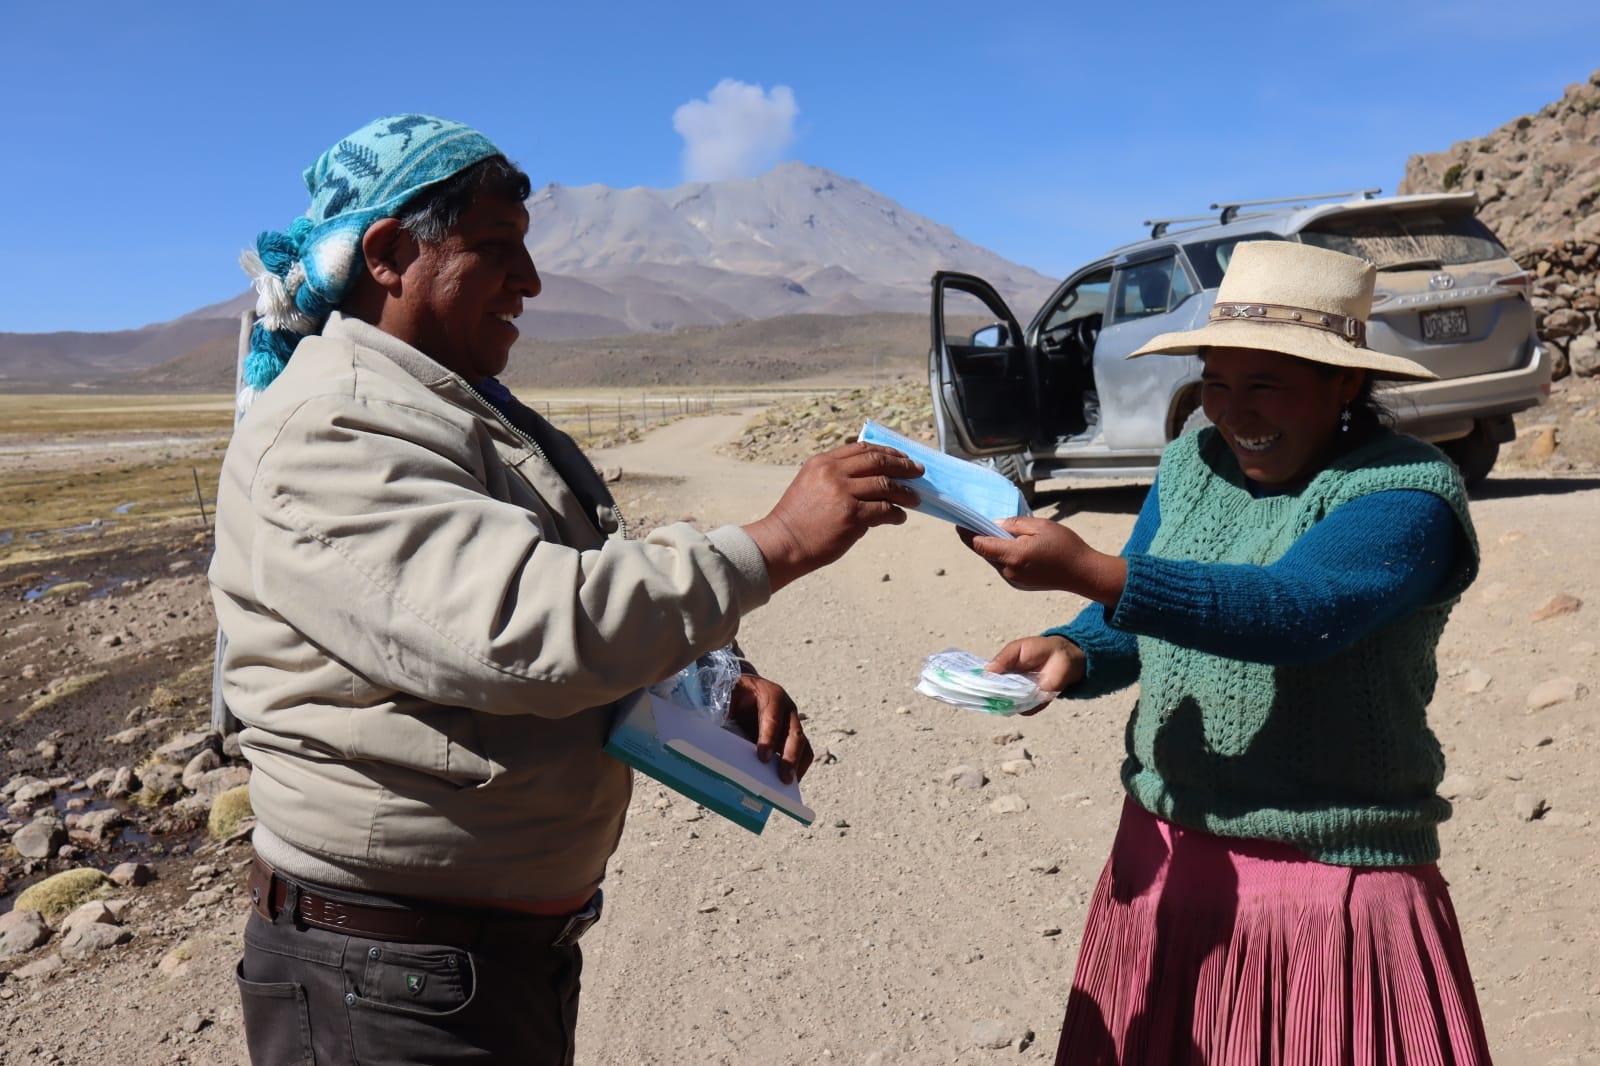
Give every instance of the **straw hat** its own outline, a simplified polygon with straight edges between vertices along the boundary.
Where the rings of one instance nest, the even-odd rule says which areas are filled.
[[[1205,347],[1235,347],[1275,352],[1328,365],[1364,369],[1377,378],[1431,380],[1438,376],[1412,360],[1366,348],[1366,322],[1372,305],[1376,267],[1360,258],[1292,241],[1240,242],[1234,249],[1207,324],[1200,329],[1159,335],[1131,354],[1129,358],[1150,354],[1188,354]]]

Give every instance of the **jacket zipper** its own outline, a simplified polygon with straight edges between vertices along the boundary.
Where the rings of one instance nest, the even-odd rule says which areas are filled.
[[[495,406],[462,377],[461,382],[468,392],[493,413],[496,419],[520,439],[524,440],[536,455],[560,477],[560,472],[538,441],[515,425]],[[594,474],[596,482],[600,487],[604,500],[610,507],[617,521],[619,538],[623,540],[629,540],[629,532],[626,519],[606,485],[603,478],[586,453],[579,447],[578,452]]]

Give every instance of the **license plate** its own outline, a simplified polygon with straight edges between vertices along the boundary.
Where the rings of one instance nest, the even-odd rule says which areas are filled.
[[[1449,307],[1420,312],[1422,336],[1425,341],[1437,341],[1459,339],[1468,336],[1468,321],[1466,307]]]

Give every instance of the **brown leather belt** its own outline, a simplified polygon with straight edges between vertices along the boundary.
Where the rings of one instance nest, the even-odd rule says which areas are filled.
[[[325,930],[379,940],[468,947],[481,941],[488,930],[504,931],[513,926],[520,934],[538,936],[544,927],[549,929],[549,946],[560,947],[574,945],[601,916],[602,895],[598,890],[586,906],[574,914],[546,917],[479,909],[443,909],[384,902],[310,884],[279,874],[257,856],[251,863],[247,882],[254,910],[270,923],[286,912],[296,922]]]

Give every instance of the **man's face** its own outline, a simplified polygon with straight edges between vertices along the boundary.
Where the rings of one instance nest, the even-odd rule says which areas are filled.
[[[524,242],[530,221],[524,205],[514,198],[489,196],[472,201],[443,242],[419,245],[417,257],[404,269],[400,298],[408,335],[401,338],[473,383],[504,370],[519,332],[512,320],[522,313],[524,300],[538,296],[542,285]]]

